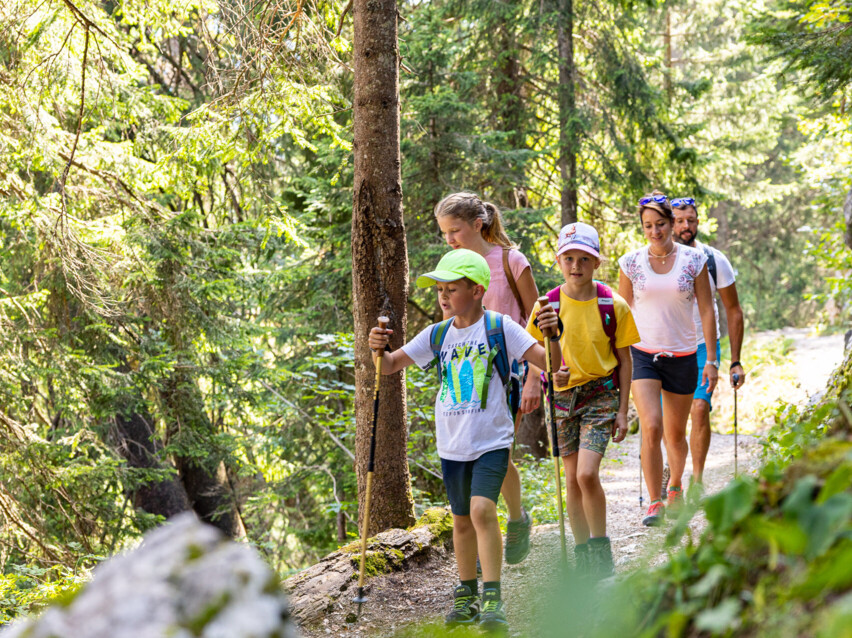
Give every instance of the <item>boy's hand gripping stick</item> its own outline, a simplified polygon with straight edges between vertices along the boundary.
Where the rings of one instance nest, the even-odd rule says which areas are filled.
[[[361,606],[367,600],[363,592],[365,573],[365,566],[367,546],[367,538],[369,529],[371,496],[374,471],[376,440],[376,433],[379,410],[380,383],[382,375],[382,366],[384,350],[383,348],[376,352],[377,357],[375,363],[376,373],[374,391],[374,408],[368,462],[368,468],[366,482],[365,507],[361,533],[361,550],[357,597],[353,600],[358,604],[358,616],[360,616]],[[383,316],[378,318],[378,327],[383,330],[387,329],[389,318]]]
[[[547,394],[548,408],[546,412],[546,418],[551,440],[552,452],[554,459],[555,466],[556,494],[560,528],[561,548],[563,564],[567,564],[567,551],[565,525],[561,483],[561,461],[559,452],[557,426],[555,417],[554,386],[551,352],[551,337],[555,335],[553,329],[548,329],[546,333],[543,328],[545,354],[546,358]],[[549,306],[549,299],[544,295],[538,299],[540,311]]]

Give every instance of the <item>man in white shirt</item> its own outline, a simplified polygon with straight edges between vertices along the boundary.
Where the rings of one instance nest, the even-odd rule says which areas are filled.
[[[725,309],[728,324],[731,352],[730,374],[732,386],[739,388],[745,381],[745,373],[739,360],[744,332],[743,312],[739,302],[735,281],[735,272],[729,260],[721,251],[697,241],[698,227],[697,206],[693,198],[675,198],[671,202],[675,219],[673,235],[676,242],[702,250],[707,255],[711,289],[713,293],[718,335],[719,331],[719,313],[715,298],[717,290]],[[694,482],[701,483],[711,435],[709,417],[712,406],[712,392],[707,392],[707,388],[698,382],[691,410],[692,427],[689,446],[692,453]],[[701,326],[701,320],[696,304],[693,315],[698,335],[698,365],[700,370],[708,359]],[[721,351],[718,340],[715,361],[720,361]],[[734,384],[735,374],[738,380]]]

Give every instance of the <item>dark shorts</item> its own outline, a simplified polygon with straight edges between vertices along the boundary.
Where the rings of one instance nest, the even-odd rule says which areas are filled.
[[[456,461],[441,459],[443,480],[451,506],[452,514],[460,516],[470,516],[470,501],[473,496],[481,496],[489,499],[497,503],[502,485],[506,475],[510,450],[506,448],[485,453],[473,461]]]
[[[668,357],[648,353],[631,346],[631,352],[633,359],[632,380],[651,379],[661,381],[663,390],[672,393],[693,395],[696,389],[698,377],[697,357],[695,353],[686,356]]]
[[[560,456],[565,457],[578,452],[581,448],[593,451],[603,456],[612,435],[612,428],[616,418],[620,402],[620,391],[614,387],[611,377],[592,381],[567,391],[557,391],[554,397],[556,405],[569,405],[575,392],[574,409],[570,413],[557,407],[557,435]]]

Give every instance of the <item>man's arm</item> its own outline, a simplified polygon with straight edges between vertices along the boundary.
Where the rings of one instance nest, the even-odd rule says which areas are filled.
[[[730,339],[731,357],[731,362],[736,363],[740,361],[742,344],[744,337],[744,318],[735,283],[724,288],[718,289],[726,314]],[[739,378],[736,388],[742,386],[745,381],[745,373],[741,365],[731,366],[731,382],[733,386],[733,374],[737,374]]]

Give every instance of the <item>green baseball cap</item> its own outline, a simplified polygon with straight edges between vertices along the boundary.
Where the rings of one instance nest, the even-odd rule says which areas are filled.
[[[416,285],[421,288],[427,288],[438,282],[451,282],[466,278],[471,279],[474,283],[483,285],[486,291],[490,283],[490,269],[484,257],[473,251],[459,248],[451,251],[444,255],[439,262],[436,269],[417,278]]]

